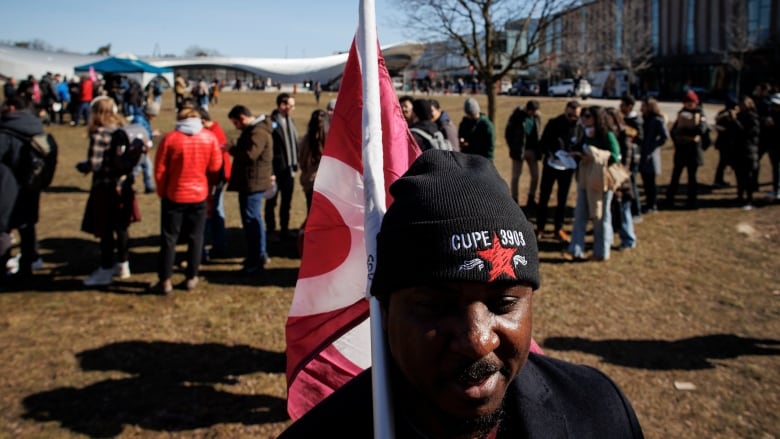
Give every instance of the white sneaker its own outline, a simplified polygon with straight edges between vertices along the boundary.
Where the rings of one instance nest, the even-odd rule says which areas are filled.
[[[83,281],[84,286],[103,286],[110,285],[113,281],[112,277],[114,273],[114,269],[112,268],[105,269],[99,268]]]
[[[130,278],[131,274],[129,266],[129,260],[124,262],[120,262],[116,263],[113,271],[113,275],[118,277],[120,279],[125,279]]]
[[[19,271],[19,262],[21,254],[17,254],[17,255],[8,259],[6,263],[6,273],[10,275],[15,274]]]

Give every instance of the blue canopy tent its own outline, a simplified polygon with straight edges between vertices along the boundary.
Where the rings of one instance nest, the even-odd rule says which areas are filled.
[[[173,73],[173,69],[169,68],[155,66],[139,59],[126,57],[119,57],[113,56],[98,61],[74,67],[74,71],[78,74],[82,74],[88,72],[91,66],[97,73],[108,74],[117,74],[126,76],[137,81],[145,88],[153,78],[161,76],[166,80],[169,85],[174,83]]]

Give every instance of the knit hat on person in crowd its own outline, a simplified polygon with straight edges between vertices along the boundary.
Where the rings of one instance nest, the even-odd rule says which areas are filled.
[[[150,102],[145,105],[144,109],[144,113],[147,115],[152,116],[158,116],[160,113],[160,104],[156,102]]]
[[[699,103],[699,98],[697,94],[692,90],[688,90],[686,94],[683,97],[683,102],[692,102],[698,105]]]
[[[376,270],[372,279],[371,293],[381,299],[393,292],[405,288],[449,281],[496,282],[527,285],[536,290],[540,285],[538,248],[532,225],[516,202],[511,197],[506,183],[489,160],[481,156],[441,150],[427,150],[415,161],[403,176],[391,185],[390,192],[394,200],[385,214],[377,240]]]
[[[334,111],[335,109],[336,104],[337,100],[335,98],[329,100],[326,106],[326,110],[329,111]]]
[[[479,115],[481,110],[479,104],[476,99],[472,98],[467,98],[464,104],[464,113],[471,115]]]

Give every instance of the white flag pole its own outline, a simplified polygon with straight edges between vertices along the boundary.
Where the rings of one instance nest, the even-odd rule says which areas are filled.
[[[383,156],[378,57],[374,0],[361,0],[357,44],[361,65],[363,85],[363,151],[362,149],[365,203],[365,238],[368,270],[367,293],[370,306],[370,316],[372,357],[373,421],[375,439],[394,439],[393,414],[387,366],[387,355],[382,328],[380,306],[378,300],[369,294],[374,272],[376,259],[376,239],[386,207]]]

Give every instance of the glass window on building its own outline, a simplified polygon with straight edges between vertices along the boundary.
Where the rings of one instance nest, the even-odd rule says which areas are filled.
[[[624,9],[623,4],[623,0],[617,0],[615,7],[616,24],[615,41],[615,57],[620,58],[622,54],[622,46],[623,24]]]
[[[767,39],[769,35],[771,12],[771,0],[748,0],[748,10],[747,25],[748,36],[751,44],[763,44]]]
[[[651,5],[651,33],[653,53],[657,54],[660,53],[660,19],[659,0],[652,0]]]
[[[685,31],[685,46],[687,54],[691,54],[695,53],[695,0],[687,0]]]

